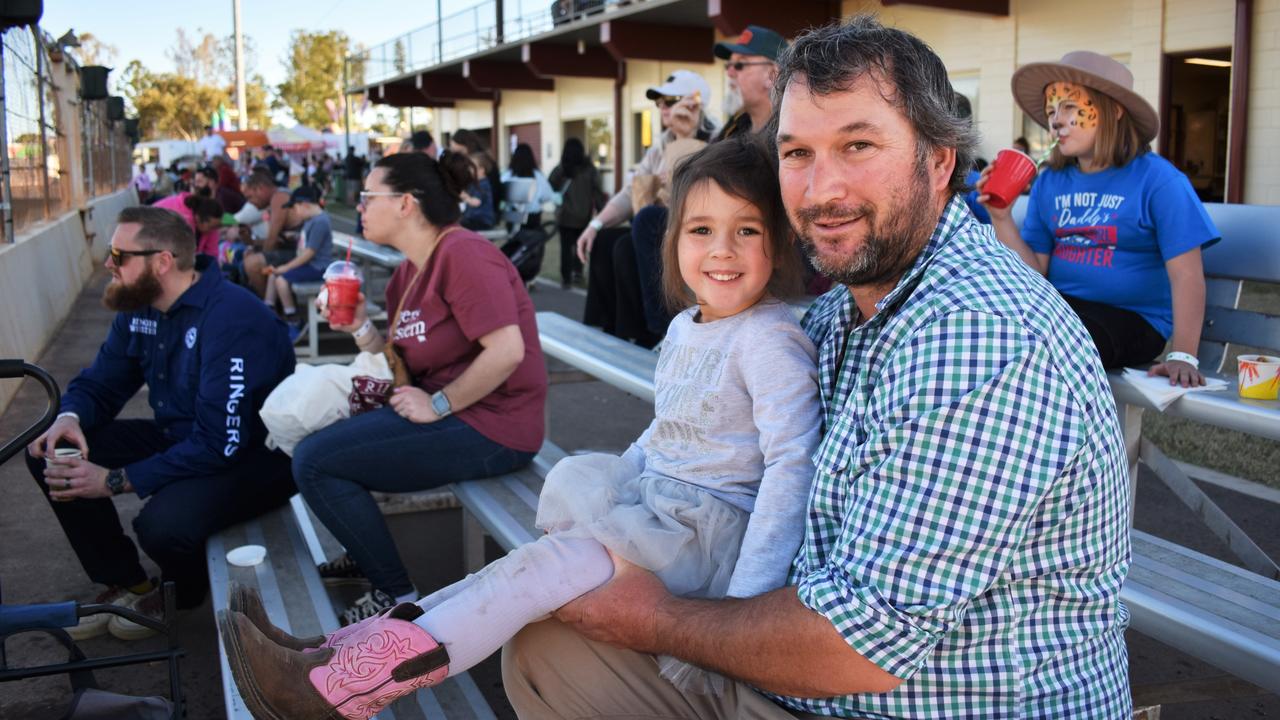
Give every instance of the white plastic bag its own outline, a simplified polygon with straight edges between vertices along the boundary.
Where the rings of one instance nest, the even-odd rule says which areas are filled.
[[[378,406],[372,398],[385,397],[392,384],[392,374],[382,353],[361,352],[350,365],[329,364],[325,365],[298,364],[294,373],[279,384],[267,398],[259,414],[268,430],[266,443],[269,448],[281,450],[291,456],[296,445],[309,435],[338,421]]]

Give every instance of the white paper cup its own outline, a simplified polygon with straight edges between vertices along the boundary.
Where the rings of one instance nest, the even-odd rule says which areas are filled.
[[[1280,357],[1264,355],[1239,355],[1238,360],[1238,392],[1241,397],[1262,400],[1277,400],[1280,396]]]
[[[75,459],[82,459],[83,455],[78,448],[56,448],[51,456],[45,456],[46,468],[55,465],[64,464],[57,462],[58,460]],[[53,498],[51,495],[51,499],[57,502],[68,502],[73,498]],[[54,487],[50,487],[51,490],[59,490],[65,488]]]
[[[51,457],[46,455],[46,467],[55,464],[54,460],[63,459],[82,459],[83,455],[78,448],[56,448]]]
[[[230,564],[241,567],[253,567],[263,562],[266,555],[266,548],[260,545],[245,545],[233,549],[227,553],[226,558]]]

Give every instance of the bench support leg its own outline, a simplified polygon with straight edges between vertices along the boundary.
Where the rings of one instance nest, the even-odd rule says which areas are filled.
[[[1218,538],[1224,542],[1249,570],[1265,577],[1280,580],[1280,568],[1211,498],[1156,447],[1148,441],[1142,441],[1141,446],[1141,457],[1159,478]]]
[[[1131,528],[1133,523],[1141,445],[1142,408],[1136,405],[1120,404],[1117,409],[1122,423],[1122,430],[1129,467],[1129,488],[1130,492],[1129,523]]]
[[[463,509],[463,539],[462,550],[465,570],[469,573],[476,572],[485,566],[485,533],[483,527],[472,513]]]

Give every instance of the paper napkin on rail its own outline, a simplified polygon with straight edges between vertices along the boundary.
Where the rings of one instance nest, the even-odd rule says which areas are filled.
[[[1168,378],[1163,376],[1148,376],[1146,371],[1130,368],[1126,368],[1123,373],[1125,380],[1133,386],[1160,411],[1164,410],[1172,403],[1186,393],[1200,391],[1218,391],[1227,389],[1229,385],[1228,381],[1218,378],[1212,378],[1206,377],[1206,385],[1188,388],[1177,385],[1170,385]]]

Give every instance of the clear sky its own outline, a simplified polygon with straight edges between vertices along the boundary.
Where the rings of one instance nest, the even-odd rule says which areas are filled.
[[[174,68],[166,53],[174,44],[178,27],[195,41],[207,31],[221,38],[233,33],[233,0],[162,1],[152,0],[46,0],[40,26],[56,38],[72,27],[77,33],[90,32],[119,51],[113,66],[121,69],[135,57],[154,72],[171,72]],[[369,46],[377,45],[407,31],[436,22],[436,0],[241,0],[242,32],[252,40],[256,49],[256,66],[247,69],[261,74],[272,87],[284,79],[289,36],[293,30],[322,31],[340,29],[354,41]],[[443,14],[447,16],[479,4],[483,0],[441,0]],[[510,12],[530,11],[536,6],[550,6],[549,2],[506,0]]]

